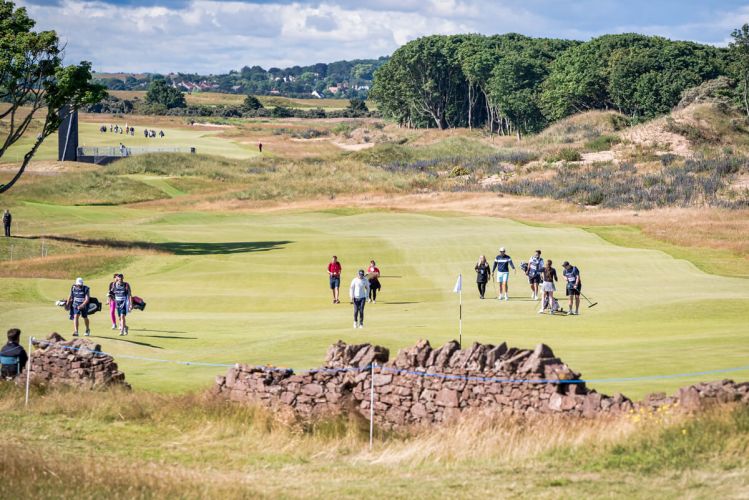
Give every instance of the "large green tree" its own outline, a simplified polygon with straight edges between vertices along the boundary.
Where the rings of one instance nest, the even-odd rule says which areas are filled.
[[[146,96],[146,102],[151,105],[161,105],[168,109],[177,108],[182,108],[186,107],[186,101],[183,93],[170,85],[163,79],[155,79],[149,86]]]
[[[12,2],[0,0],[0,101],[8,104],[0,113],[0,158],[25,135],[36,132],[36,138],[24,156],[18,171],[9,182],[0,185],[0,193],[7,191],[21,178],[28,164],[46,137],[55,132],[59,127],[63,110],[75,111],[83,105],[97,102],[106,96],[103,87],[92,83],[91,66],[87,61],[78,65],[62,66],[62,48],[55,31],[34,31],[35,21],[28,16],[25,8],[16,8]],[[44,113],[42,125],[37,128],[34,120]]]
[[[741,28],[734,30],[731,35],[733,39],[729,46],[732,61],[732,72],[734,73],[739,84],[740,98],[743,108],[749,117],[749,24],[744,24]]]

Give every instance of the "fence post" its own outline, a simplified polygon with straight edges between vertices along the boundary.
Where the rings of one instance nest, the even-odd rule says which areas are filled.
[[[373,441],[374,419],[374,382],[375,362],[373,362],[371,366],[371,380],[370,403],[370,422],[369,445],[369,449],[371,453],[373,446]]]
[[[13,251],[14,247],[11,243],[10,248],[10,260],[12,263],[13,259]]]
[[[31,369],[31,361],[32,347],[34,336],[29,337],[29,342],[27,356],[26,370],[27,374],[26,378],[25,395],[25,407],[27,407],[29,402],[30,375]]]

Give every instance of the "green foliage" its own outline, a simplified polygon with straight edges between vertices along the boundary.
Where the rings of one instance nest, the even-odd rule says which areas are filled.
[[[243,110],[248,111],[255,111],[264,107],[258,98],[253,95],[248,94],[245,98],[242,106]]]
[[[581,161],[582,157],[579,151],[571,148],[564,148],[546,157],[546,161],[552,163],[560,161],[573,162]]]
[[[146,97],[146,103],[150,105],[159,105],[163,106],[167,109],[178,108],[184,108],[187,106],[184,95],[181,91],[171,86],[163,79],[155,80],[150,84]]]
[[[15,176],[6,184],[0,185],[0,193],[5,192],[17,182],[44,139],[57,130],[61,121],[61,115],[70,110],[76,110],[85,105],[97,102],[106,96],[102,86],[92,83],[91,66],[87,61],[66,67],[62,65],[62,48],[55,31],[34,32],[35,21],[28,16],[25,8],[18,8],[10,1],[0,0],[0,100],[11,104],[0,112],[0,119],[8,125],[2,129],[4,136],[0,141],[0,159],[12,145],[21,140],[39,111],[46,108],[44,122],[31,148],[26,152],[21,166]]]
[[[606,151],[611,149],[615,145],[621,142],[621,140],[619,137],[612,135],[601,135],[585,144],[585,149],[589,151],[595,152]]]
[[[635,118],[649,118],[667,112],[677,104],[684,90],[725,73],[727,69],[727,55],[724,49],[688,42],[675,42],[663,38],[632,34],[606,35],[570,49],[552,63],[550,75],[544,83],[541,98],[542,107],[547,118],[554,120],[585,110],[614,108],[625,114]]]
[[[740,100],[746,113],[749,117],[749,24],[744,24],[741,28],[734,30],[731,35],[733,39],[729,46],[732,62],[731,70],[736,77],[739,83],[739,90]]]
[[[347,109],[355,113],[368,113],[369,110],[364,99],[350,99]]]
[[[271,110],[271,116],[275,118],[288,118],[294,116],[294,112],[290,109],[286,107],[282,106],[277,106]]]

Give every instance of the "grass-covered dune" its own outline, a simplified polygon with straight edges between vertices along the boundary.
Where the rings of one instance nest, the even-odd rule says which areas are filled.
[[[373,451],[368,448],[368,427],[364,421],[343,419],[306,423],[280,418],[260,409],[211,400],[201,395],[169,396],[142,393],[32,393],[32,406],[24,409],[21,389],[0,385],[0,425],[13,431],[4,433],[0,467],[4,489],[21,498],[315,498],[334,495],[338,498],[359,498],[383,495],[392,498],[562,498],[742,498],[749,487],[749,410],[726,407],[691,417],[674,411],[630,414],[613,419],[585,420],[542,418],[526,421],[480,417],[471,418],[440,428],[385,434],[376,430]]]

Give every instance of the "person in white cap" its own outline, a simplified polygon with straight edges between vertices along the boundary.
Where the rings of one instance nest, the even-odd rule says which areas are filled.
[[[510,266],[516,273],[516,269],[510,256],[506,254],[506,249],[503,247],[499,249],[499,255],[496,256],[492,269],[492,275],[496,270],[496,279],[499,284],[499,290],[498,299],[508,301],[508,292],[509,270]]]
[[[66,305],[70,311],[70,319],[74,321],[74,329],[73,336],[78,336],[79,324],[79,317],[82,316],[86,327],[85,335],[90,336],[90,326],[88,316],[88,306],[90,299],[90,291],[88,286],[85,286],[82,278],[78,277],[71,289]]]

